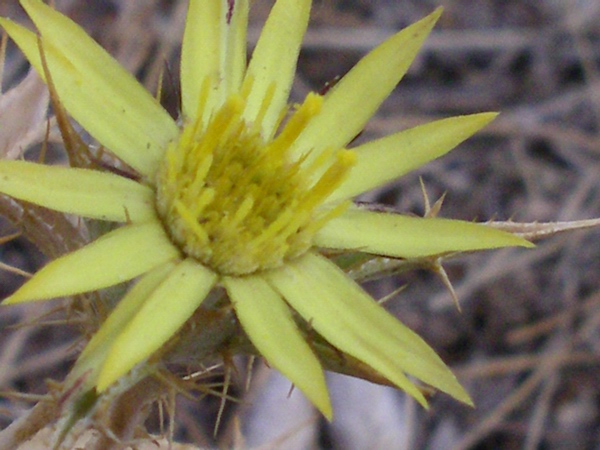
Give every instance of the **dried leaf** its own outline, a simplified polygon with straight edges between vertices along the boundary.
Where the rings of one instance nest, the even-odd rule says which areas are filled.
[[[551,237],[568,232],[587,229],[600,228],[600,218],[583,220],[539,223],[538,222],[526,223],[521,223],[509,221],[504,222],[498,221],[493,221],[485,224],[500,230],[508,232],[530,241],[534,241]]]
[[[45,85],[35,71],[31,70],[19,85],[0,96],[0,151],[0,157],[8,159],[17,159],[24,151],[30,145],[34,142],[39,134],[39,127],[45,122],[49,101],[49,96]]]
[[[21,202],[8,197],[0,195],[0,214],[10,221],[13,225],[21,230],[24,237],[35,245],[47,257],[53,259],[75,250],[86,244],[89,240],[86,236],[86,230],[84,226],[77,226],[63,214],[25,202]]]

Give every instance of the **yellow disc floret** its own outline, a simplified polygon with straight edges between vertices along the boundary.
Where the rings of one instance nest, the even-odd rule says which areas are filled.
[[[339,214],[346,205],[339,205],[335,208],[325,208],[321,205],[340,184],[354,163],[354,154],[346,149],[324,152],[308,164],[306,159],[290,153],[291,146],[311,118],[320,112],[322,97],[311,93],[274,140],[265,143],[256,124],[247,124],[242,116],[245,106],[245,99],[240,95],[230,97],[205,125],[199,120],[184,127],[178,142],[173,143],[168,149],[157,176],[157,209],[171,237],[184,253],[223,275],[243,275],[281,266],[285,261],[301,255],[310,248],[313,235],[326,221]]]

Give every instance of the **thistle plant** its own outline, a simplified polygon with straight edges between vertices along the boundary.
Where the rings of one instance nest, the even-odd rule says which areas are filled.
[[[164,392],[154,386],[167,386],[177,376],[167,370],[170,362],[203,367],[241,353],[260,356],[289,379],[329,421],[334,417],[323,370],[343,372],[400,388],[427,408],[423,384],[472,406],[471,398],[444,363],[424,340],[387,312],[359,286],[359,282],[394,266],[428,266],[456,254],[514,246],[533,247],[517,226],[504,232],[499,226],[434,217],[415,217],[352,201],[357,196],[381,186],[447,153],[496,118],[495,112],[441,119],[354,147],[351,143],[404,75],[441,14],[441,9],[394,35],[367,55],[325,94],[309,93],[301,104],[290,104],[288,99],[311,6],[310,0],[277,0],[247,66],[246,62],[247,0],[190,0],[182,44],[180,113],[175,119],[123,68],[71,20],[40,0],[19,0],[36,27],[34,32],[8,19],[0,19],[0,24],[48,86],[69,159],[70,167],[7,159],[0,161],[0,192],[25,208],[41,208],[82,218],[90,242],[56,256],[3,302],[4,306],[73,297],[70,308],[85,318],[83,335],[88,341],[60,390],[69,400],[54,407],[55,444],[67,446],[83,429],[96,427],[99,416],[134,392],[150,403]],[[77,136],[67,113],[101,145],[101,153]],[[112,429],[111,442],[131,437]]]

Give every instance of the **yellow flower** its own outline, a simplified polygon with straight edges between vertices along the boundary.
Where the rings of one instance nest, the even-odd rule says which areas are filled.
[[[0,161],[0,192],[45,207],[86,218],[124,223],[83,248],[49,263],[3,303],[10,304],[43,300],[97,290],[140,277],[86,347],[77,364],[90,368],[100,393],[162,347],[192,315],[215,286],[224,288],[249,339],[271,365],[281,371],[330,419],[332,414],[322,366],[296,325],[300,318],[336,348],[362,361],[426,406],[424,395],[406,376],[412,376],[468,404],[469,397],[434,351],[419,337],[391,316],[322,252],[358,251],[397,258],[417,258],[507,246],[529,246],[525,240],[477,224],[436,218],[418,218],[364,210],[351,203],[353,197],[388,182],[444,154],[492,120],[496,114],[479,114],[442,120],[408,130],[350,149],[346,148],[400,80],[442,11],[437,11],[395,35],[367,55],[323,97],[312,93],[289,113],[287,103],[301,41],[308,22],[311,0],[277,0],[250,61],[246,68],[246,39],[248,0],[190,0],[183,41],[181,66],[182,114],[178,122],[77,25],[39,0],[20,0],[41,36],[4,18],[0,23],[43,77],[44,61],[63,106],[98,142],[140,174],[135,180],[111,172],[43,165],[21,161]]]

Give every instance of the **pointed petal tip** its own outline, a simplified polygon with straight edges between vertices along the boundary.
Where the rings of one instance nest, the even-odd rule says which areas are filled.
[[[444,10],[444,8],[443,6],[439,6],[428,16],[437,21],[442,14]]]
[[[327,405],[326,404],[325,407],[318,408],[321,413],[327,420],[330,424],[333,420],[333,413],[331,403],[328,398]]]
[[[473,408],[475,407],[474,403],[469,394],[465,389],[460,383],[454,374],[448,369],[449,374],[452,378],[452,380],[447,387],[449,388],[444,392],[453,398],[458,401],[464,404]]]
[[[110,367],[104,365],[98,377],[96,384],[96,391],[100,394],[107,390],[111,385],[119,379],[122,374],[116,375],[117,372]]]
[[[535,248],[537,246],[528,240],[515,234],[508,232],[502,231],[503,237],[502,235],[503,240],[498,242],[498,248],[513,247],[531,248]]]
[[[27,303],[31,303],[39,301],[51,300],[52,298],[41,296],[36,296],[34,290],[29,289],[28,282],[25,282],[21,287],[16,290],[13,294],[1,301],[0,306],[9,306],[22,304]]]
[[[324,374],[321,364],[297,326],[293,318],[288,305],[263,276],[250,276],[244,278],[236,277],[223,277],[222,283],[229,295],[238,319],[250,341],[270,366],[277,370],[297,387],[304,395],[328,420],[332,420],[332,408]]]
[[[525,248],[534,248],[537,246],[534,243],[521,238],[518,238],[522,240],[522,242],[518,245]]]
[[[475,408],[475,405],[472,399],[469,394],[465,391],[465,396],[466,397],[457,399],[462,402],[464,404],[472,408]]]
[[[413,24],[413,26],[419,24],[432,29],[439,20],[444,10],[443,6],[439,6],[431,13]]]
[[[0,302],[0,306],[10,306],[26,302],[25,300],[21,300],[13,294]]]
[[[42,14],[48,10],[54,10],[54,8],[46,4],[40,0],[19,0],[20,4],[30,18],[35,21],[34,16],[37,14],[43,13]]]
[[[497,118],[499,116],[500,112],[490,111],[492,112],[488,112],[478,113],[473,116],[475,116],[480,118],[482,122],[484,122],[487,124],[491,122]]]
[[[51,6],[47,5],[41,0],[19,0],[19,2],[23,8],[23,10],[24,8],[29,15],[32,10],[37,9],[41,10],[44,8],[53,9]]]
[[[148,93],[144,87],[78,25],[67,16],[57,11],[40,0],[22,0],[21,4],[37,29],[36,33],[15,24],[5,23],[9,33],[38,73],[44,79],[44,72],[40,57],[36,34],[42,35],[48,68],[52,71],[53,83],[66,110],[96,140],[143,175],[150,177],[155,171],[165,145],[179,133],[175,122],[162,107],[157,100]]]
[[[19,27],[26,31],[30,31],[24,28],[20,25],[16,23],[12,20],[8,18],[2,17],[0,17],[0,27],[3,31],[7,33],[9,37],[13,38],[13,33],[17,33],[19,31]]]

